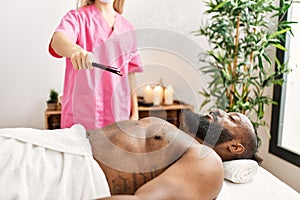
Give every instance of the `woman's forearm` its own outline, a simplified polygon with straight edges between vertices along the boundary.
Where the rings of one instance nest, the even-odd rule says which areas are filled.
[[[51,45],[51,46],[56,53],[61,56],[70,58],[74,53],[75,51],[79,51],[83,49],[82,48],[76,44],[74,43],[62,33],[58,32],[57,32],[55,33],[54,34],[52,38]]]
[[[131,115],[130,119],[133,120],[138,120],[139,118],[138,107],[138,103],[136,89],[136,82],[135,73],[129,73],[128,77],[129,79],[130,88],[131,98]]]
[[[88,56],[90,53],[85,50],[78,45],[74,43],[62,33],[59,32],[55,32],[52,38],[51,46],[55,53],[61,56],[65,57],[70,58],[74,68],[79,70],[80,69],[91,69],[92,67],[91,61]]]

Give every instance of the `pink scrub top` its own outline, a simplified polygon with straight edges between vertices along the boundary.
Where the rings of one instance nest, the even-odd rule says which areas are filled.
[[[136,38],[134,28],[122,15],[116,14],[113,30],[109,26],[100,12],[95,5],[90,5],[80,9],[69,11],[62,19],[55,32],[61,32],[69,38],[73,42],[77,44],[87,51],[93,52],[96,58],[96,62],[118,68],[122,72],[123,76],[121,76],[96,68],[89,70],[75,70],[69,58],[66,58],[66,66],[62,105],[61,128],[68,128],[75,124],[81,124],[88,130],[100,128],[116,121],[125,120],[129,119],[131,111],[131,104],[130,87],[128,77],[128,72],[142,72],[140,57],[137,52]],[[54,52],[49,44],[49,52],[55,57],[61,57]]]

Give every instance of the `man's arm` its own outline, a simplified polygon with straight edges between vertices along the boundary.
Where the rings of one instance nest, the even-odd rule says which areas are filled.
[[[109,200],[116,200],[114,199],[123,200],[164,200],[168,199],[173,200],[180,200],[203,199],[208,200],[215,199],[220,191],[222,186],[224,176],[222,162],[219,156],[211,149],[205,146],[196,144],[192,147],[176,162],[160,175],[139,188],[133,196],[127,195],[114,196],[102,199]]]

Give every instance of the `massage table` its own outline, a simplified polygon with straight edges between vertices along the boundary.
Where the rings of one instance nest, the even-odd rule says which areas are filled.
[[[29,128],[0,128],[0,200],[20,199],[24,200],[41,199],[92,199],[110,196],[109,188],[104,174],[92,155],[88,140],[86,138],[86,131],[82,125],[74,125],[73,127],[65,129],[47,130],[41,130]],[[274,176],[263,168],[258,166],[256,173],[247,183],[234,183],[225,179],[221,192],[216,200],[232,200],[237,199],[250,200],[279,200],[283,199],[292,200],[300,200],[300,194]]]
[[[259,166],[256,174],[250,182],[244,183],[238,184],[240,183],[234,183],[228,180],[224,180],[223,186],[221,191],[217,200],[300,200],[300,194],[292,188],[273,175],[262,167]]]

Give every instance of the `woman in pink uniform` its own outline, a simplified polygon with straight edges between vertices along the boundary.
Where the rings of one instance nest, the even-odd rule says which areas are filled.
[[[81,0],[78,4],[78,9],[67,12],[56,29],[52,37],[49,47],[49,52],[56,58],[66,57],[66,66],[62,107],[61,128],[66,128],[78,123],[83,125],[87,130],[100,128],[116,121],[132,119],[137,121],[138,117],[137,97],[135,90],[136,85],[135,76],[135,72],[142,72],[140,57],[137,53],[137,48],[134,27],[121,15],[123,8],[124,0]],[[121,71],[123,77],[101,69],[91,67],[91,62],[90,55],[94,55],[98,63],[114,67]]]

